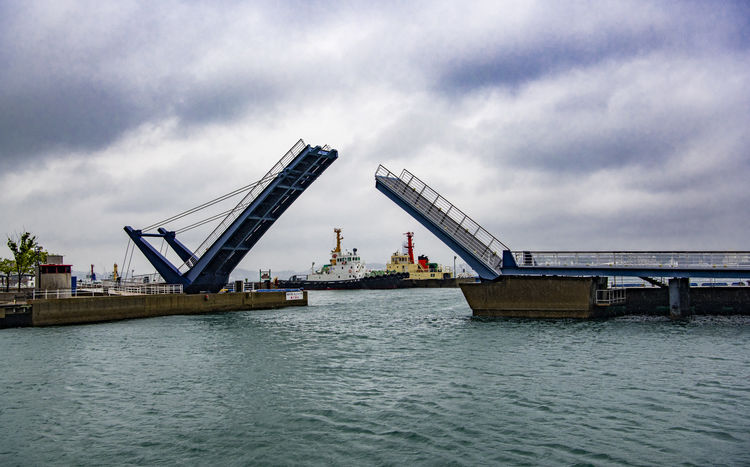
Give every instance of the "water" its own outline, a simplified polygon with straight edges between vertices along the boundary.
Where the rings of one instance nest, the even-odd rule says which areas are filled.
[[[300,465],[750,465],[750,317],[698,318],[686,324],[659,318],[622,318],[603,321],[475,320],[458,289],[310,292],[310,307],[198,316],[177,316],[91,325],[0,330],[0,465],[99,465],[103,464]]]

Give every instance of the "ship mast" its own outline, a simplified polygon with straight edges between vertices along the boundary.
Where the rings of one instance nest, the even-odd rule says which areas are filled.
[[[409,263],[414,265],[413,245],[412,239],[414,234],[413,232],[408,232],[404,234],[407,236],[407,250],[409,258]]]
[[[341,241],[343,238],[341,235],[342,228],[334,228],[334,232],[336,233],[336,248],[331,251],[332,255],[331,262],[332,266],[336,264],[337,258],[341,252]]]

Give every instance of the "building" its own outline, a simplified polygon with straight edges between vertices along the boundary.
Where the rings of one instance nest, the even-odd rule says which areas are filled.
[[[48,255],[48,263],[38,265],[37,278],[37,290],[44,290],[71,289],[72,285],[71,265],[63,264],[63,255]]]

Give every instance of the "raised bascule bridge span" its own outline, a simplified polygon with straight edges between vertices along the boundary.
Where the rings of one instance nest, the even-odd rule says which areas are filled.
[[[670,297],[674,294],[679,298],[680,292],[689,286],[688,278],[735,279],[750,279],[750,252],[744,251],[561,251],[514,251],[428,185],[407,170],[397,175],[380,164],[375,174],[376,188],[393,201],[439,238],[479,274],[482,281],[494,281],[503,276],[611,277],[637,277],[657,285],[670,288]],[[657,278],[669,278],[669,285],[660,282]]]
[[[259,181],[165,220],[140,229],[135,229],[129,226],[124,227],[125,232],[166,282],[172,284],[182,284],[186,293],[217,292],[228,282],[230,273],[283,213],[338,157],[338,151],[327,146],[309,146],[301,138]],[[199,221],[177,231],[167,229],[163,226],[246,191],[247,192],[240,202],[232,209]],[[217,220],[222,220],[194,252],[177,239],[177,234]],[[183,263],[177,265],[172,264],[164,255],[148,242],[145,238],[162,238],[175,252]]]

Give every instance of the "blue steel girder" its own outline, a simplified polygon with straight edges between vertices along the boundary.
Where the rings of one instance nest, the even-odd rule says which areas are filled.
[[[279,217],[330,164],[338,158],[338,152],[334,149],[324,148],[307,145],[274,178],[247,206],[241,207],[242,211],[206,250],[199,258],[176,238],[174,233],[160,227],[158,234],[144,233],[129,226],[123,228],[130,238],[167,282],[183,284],[185,292],[192,293],[206,291],[218,292],[227,281],[230,273],[254,245]],[[189,267],[183,274],[149,243],[143,237],[163,237]],[[303,143],[301,139],[295,147]]]
[[[246,222],[256,227],[252,229],[248,228],[243,231],[250,231],[250,235],[245,238],[241,238],[236,235],[229,239],[229,241],[221,247],[222,250],[241,251],[248,251],[252,246],[260,237],[259,233],[262,226],[269,226],[278,219],[285,209],[289,207],[294,200],[305,189],[284,184],[280,181],[289,177],[287,174],[283,179],[279,179],[279,183],[269,192],[264,201],[259,203],[258,209],[247,211],[250,212],[260,211],[264,214],[257,216],[249,215],[245,218]],[[289,173],[300,175],[298,172],[290,171]],[[273,199],[279,200],[274,203]]]
[[[183,262],[190,260],[194,262],[197,261],[197,257],[181,242],[176,238],[176,233],[173,231],[168,231],[160,226],[157,230],[163,237],[168,244],[178,255]]]
[[[317,177],[320,173],[337,158],[337,150],[323,151],[320,147],[312,148],[308,146],[266,188],[230,225],[190,270],[186,273],[189,283],[194,284],[188,290],[201,289],[206,284],[225,283],[230,273],[252,247],[281,215]]]
[[[405,202],[401,197],[391,191],[389,187],[380,181],[379,177],[376,177],[376,188],[418,221],[432,233],[441,240],[459,256],[484,280],[489,280],[497,278],[499,274],[488,266],[471,251],[465,248],[453,239],[454,238],[426,217],[409,203]]]
[[[172,284],[180,284],[187,285],[188,281],[183,276],[177,268],[149,243],[145,241],[143,237],[158,237],[162,235],[154,234],[144,234],[141,230],[137,230],[125,225],[124,230],[133,242],[150,262],[166,282]]]

